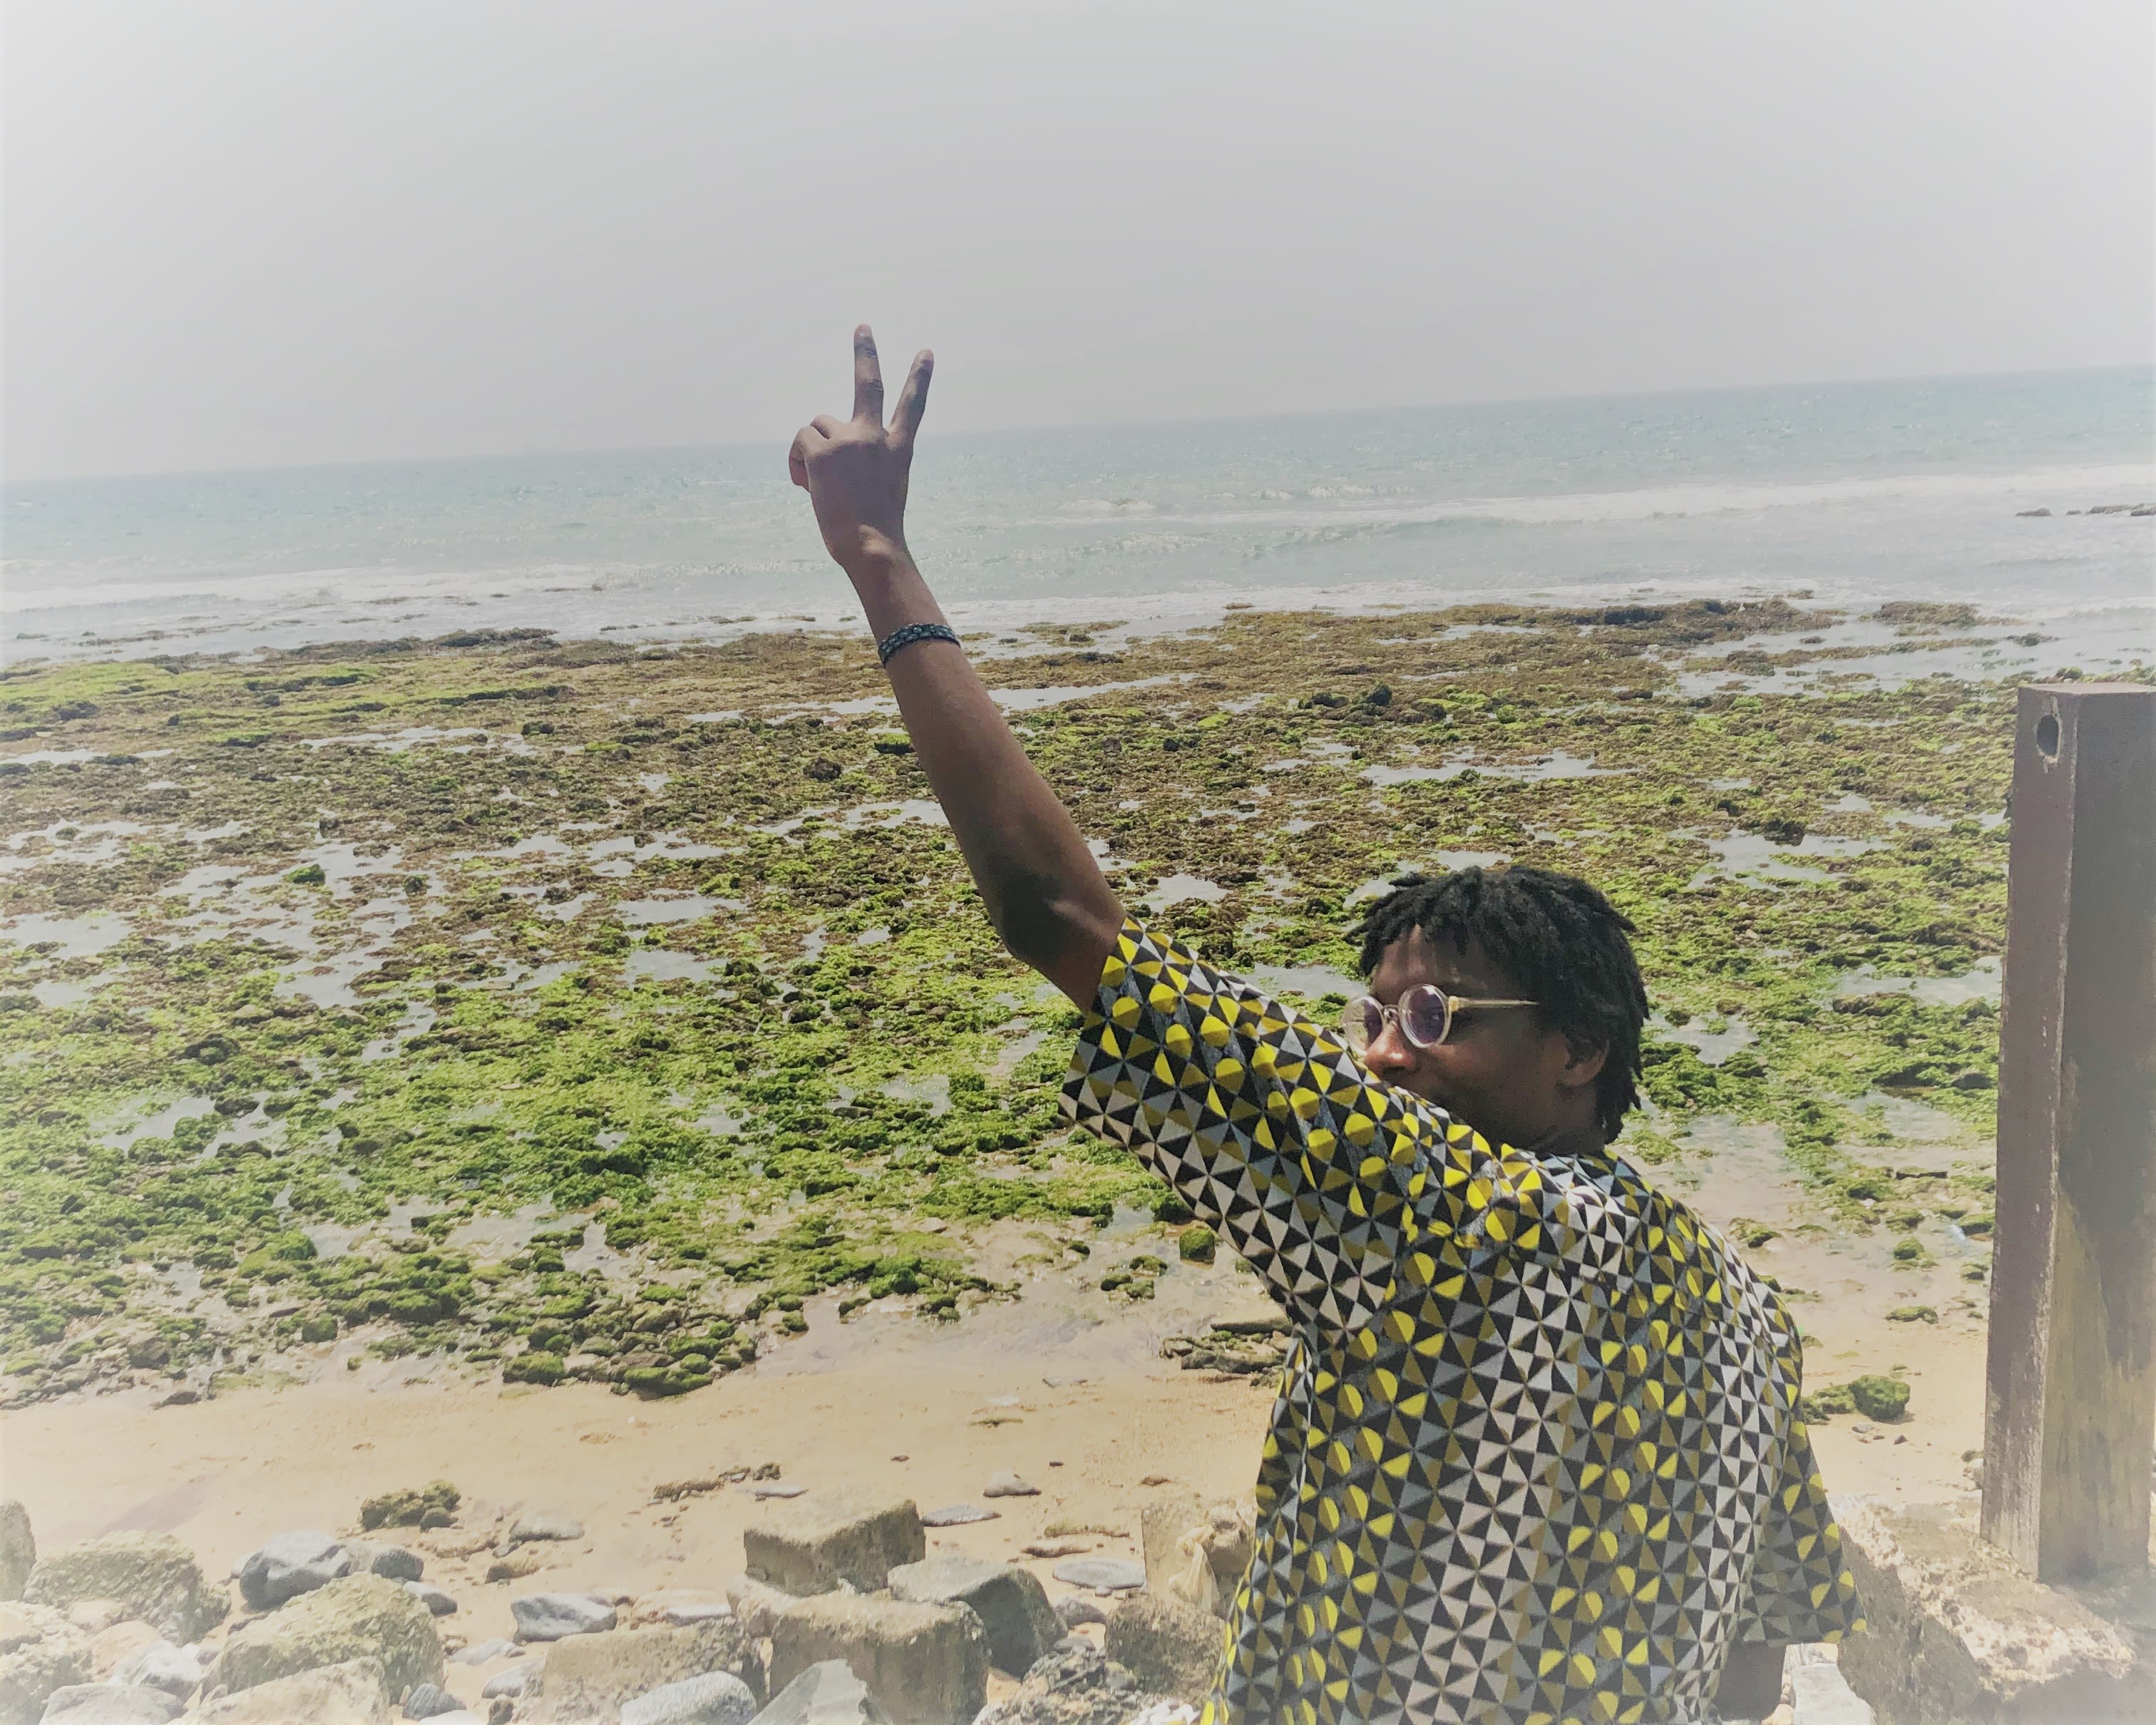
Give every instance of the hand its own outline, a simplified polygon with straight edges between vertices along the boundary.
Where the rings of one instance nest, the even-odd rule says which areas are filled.
[[[865,324],[855,331],[855,400],[853,418],[845,422],[822,414],[798,433],[788,454],[792,481],[808,490],[829,555],[856,581],[882,562],[906,560],[904,515],[913,440],[922,415],[933,366],[933,353],[925,349],[915,357],[887,429],[883,423],[883,384],[873,334]]]

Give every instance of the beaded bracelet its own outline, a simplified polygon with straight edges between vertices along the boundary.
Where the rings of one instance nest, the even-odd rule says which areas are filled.
[[[958,644],[961,639],[955,631],[944,623],[922,622],[904,626],[892,632],[880,641],[877,649],[880,662],[886,665],[896,653],[911,644],[921,640],[940,640]]]

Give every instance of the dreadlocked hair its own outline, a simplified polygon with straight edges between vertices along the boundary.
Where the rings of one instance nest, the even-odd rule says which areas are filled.
[[[1392,891],[1374,903],[1349,933],[1361,942],[1361,971],[1373,974],[1387,949],[1419,928],[1430,942],[1448,939],[1462,956],[1474,941],[1537,1004],[1537,1017],[1579,1050],[1604,1050],[1606,1060],[1595,1081],[1598,1120],[1606,1141],[1618,1137],[1625,1115],[1638,1104],[1641,1028],[1648,1009],[1645,990],[1630,940],[1635,927],[1596,888],[1576,876],[1524,865],[1491,869],[1473,866],[1434,876],[1412,871],[1394,879]]]

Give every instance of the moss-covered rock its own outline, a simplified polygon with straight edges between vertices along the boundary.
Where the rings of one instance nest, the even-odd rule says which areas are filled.
[[[369,1573],[343,1577],[233,1631],[204,1681],[204,1700],[241,1692],[295,1674],[356,1659],[370,1658],[381,1661],[388,1695],[401,1695],[415,1682],[440,1683],[444,1671],[443,1654],[434,1618],[424,1603],[400,1584]]]
[[[127,1531],[107,1535],[42,1558],[31,1573],[23,1594],[25,1602],[64,1609],[85,1600],[109,1599],[123,1606],[125,1618],[149,1623],[168,1639],[182,1644],[197,1640],[226,1617],[229,1607],[223,1589],[208,1585],[192,1551],[172,1535]]]

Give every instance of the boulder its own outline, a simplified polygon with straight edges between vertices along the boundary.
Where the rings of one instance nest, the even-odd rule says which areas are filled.
[[[885,1588],[891,1567],[920,1561],[926,1554],[926,1538],[913,1502],[852,1487],[814,1492],[789,1502],[767,1504],[744,1533],[748,1576],[798,1596],[825,1594],[844,1582],[865,1593]]]
[[[414,1686],[404,1699],[403,1711],[404,1717],[411,1720],[426,1720],[460,1710],[461,1703],[446,1690],[434,1683],[421,1683]]]
[[[198,1712],[187,1716],[187,1725],[389,1725],[390,1710],[385,1692],[388,1682],[382,1663],[372,1658],[356,1658],[308,1669],[265,1681],[244,1691],[207,1702]]]
[[[759,1710],[755,1696],[744,1682],[726,1671],[713,1671],[665,1685],[625,1702],[621,1708],[621,1725],[747,1725]]]
[[[244,1599],[249,1609],[258,1612],[273,1609],[355,1570],[354,1556],[332,1536],[316,1531],[296,1531],[277,1535],[240,1562],[235,1573]]]
[[[900,1725],[968,1725],[984,1703],[988,1662],[986,1635],[980,1620],[968,1608],[825,1593],[800,1601],[773,1625],[771,1681],[780,1688],[813,1666],[831,1660],[844,1661]]]
[[[834,1660],[814,1664],[794,1677],[752,1722],[752,1725],[892,1725],[891,1717],[844,1661]]]
[[[122,1618],[147,1621],[170,1640],[192,1641],[224,1619],[229,1608],[221,1589],[209,1589],[191,1550],[170,1535],[130,1532],[107,1535],[40,1559],[32,1572],[23,1594],[23,1600],[62,1609],[88,1600],[111,1600],[122,1606]]]
[[[1142,1686],[1170,1696],[1201,1697],[1209,1693],[1226,1650],[1224,1625],[1210,1613],[1171,1595],[1143,1592],[1125,1599],[1108,1618],[1103,1648],[1106,1658],[1127,1668]]]
[[[38,1725],[166,1725],[182,1712],[184,1702],[157,1689],[100,1683],[70,1686],[55,1691],[48,1700]]]
[[[588,1633],[565,1639],[551,1648],[539,1677],[523,1692],[532,1709],[526,1717],[539,1721],[581,1721],[597,1716],[611,1717],[629,1701],[663,1687],[716,1672],[730,1675],[753,1697],[763,1692],[763,1672],[761,1657],[750,1635],[732,1617],[689,1628],[648,1628]]]
[[[49,1696],[61,1687],[89,1682],[92,1674],[89,1637],[56,1609],[25,1603],[0,1604],[0,1725],[34,1725]]]
[[[398,1696],[415,1682],[439,1682],[444,1674],[443,1652],[432,1615],[399,1584],[374,1575],[347,1575],[297,1599],[272,1615],[247,1623],[232,1633],[205,1681],[205,1700],[234,1695],[314,1668],[371,1660],[383,1677],[385,1698]]]
[[[351,1573],[374,1574],[396,1581],[415,1582],[423,1579],[425,1560],[417,1553],[397,1545],[361,1539],[343,1540],[343,1548],[351,1557]]]
[[[550,1593],[522,1596],[511,1602],[519,1642],[554,1642],[570,1637],[613,1630],[619,1618],[612,1603],[593,1594]]]
[[[1121,1725],[1162,1699],[1146,1692],[1130,1671],[1088,1645],[1073,1643],[1060,1648],[1034,1666],[1013,1695],[980,1713],[973,1725]]]
[[[96,1681],[114,1681],[112,1675],[116,1669],[151,1647],[164,1644],[153,1626],[137,1620],[119,1622],[93,1635],[90,1645],[92,1668]]]
[[[892,1569],[888,1582],[894,1599],[936,1604],[963,1604],[983,1620],[991,1664],[1013,1676],[1021,1676],[1060,1641],[1065,1631],[1038,1579],[1024,1568],[952,1555],[940,1555]]]
[[[401,1584],[412,1595],[424,1604],[432,1615],[438,1617],[454,1615],[459,1608],[454,1598],[439,1588],[421,1581],[408,1580]]]
[[[184,1702],[200,1683],[203,1666],[193,1651],[174,1646],[168,1641],[159,1640],[142,1649],[113,1668],[110,1680],[122,1684],[157,1688]]]
[[[17,1500],[0,1501],[0,1602],[13,1602],[23,1599],[24,1588],[36,1562],[36,1548],[31,1523],[25,1507]]]
[[[993,1476],[983,1488],[983,1496],[991,1499],[1040,1496],[1040,1488],[1029,1482],[1014,1472],[1006,1471]]]

